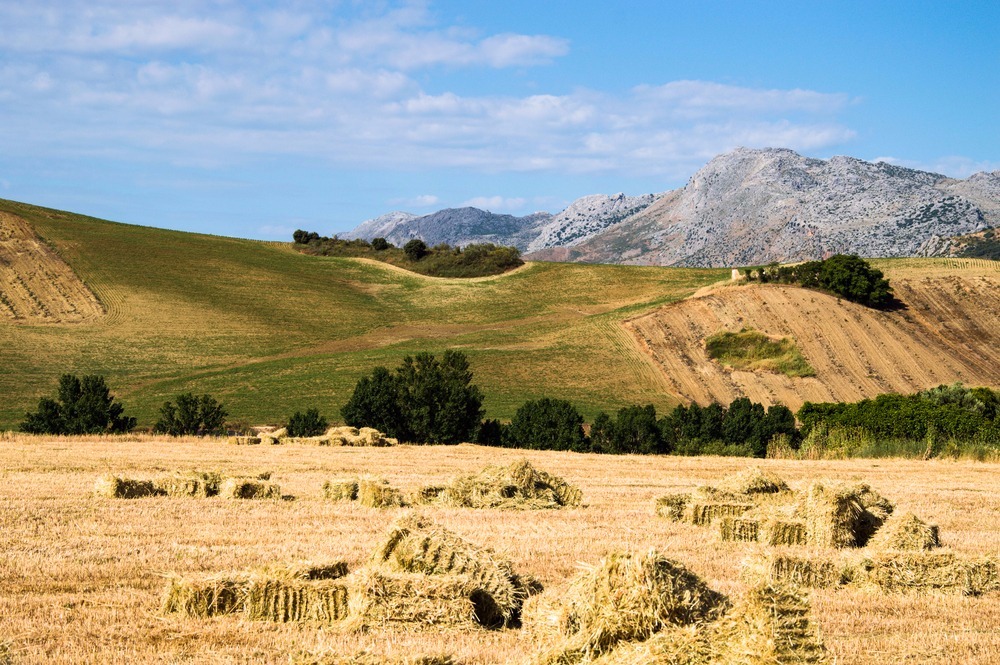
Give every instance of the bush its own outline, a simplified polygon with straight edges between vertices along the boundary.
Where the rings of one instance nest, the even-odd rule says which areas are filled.
[[[391,247],[390,243],[383,237],[375,237],[371,242],[371,246],[373,250],[380,251],[385,251]]]
[[[288,436],[293,437],[306,437],[317,436],[324,433],[328,427],[327,420],[319,414],[318,409],[313,408],[307,410],[304,414],[297,411],[291,416],[286,426]]]
[[[870,307],[879,308],[889,307],[895,303],[891,287],[881,271],[873,268],[866,261],[855,255],[846,255],[838,254],[822,261],[811,261],[791,266],[779,266],[775,264],[766,267],[748,270],[748,277],[763,282],[776,282],[798,284],[804,287],[829,291],[844,298]]]
[[[160,410],[160,418],[154,427],[154,432],[163,433],[175,436],[184,435],[199,435],[218,434],[222,432],[227,414],[224,408],[215,398],[207,394],[197,397],[190,393],[176,396],[176,406],[169,401],[165,402]]]
[[[415,262],[419,261],[428,254],[428,248],[425,242],[419,239],[412,239],[404,245],[403,250],[405,254],[411,261]]]
[[[28,413],[20,427],[21,431],[40,434],[77,434],[122,433],[131,431],[136,425],[135,418],[123,415],[124,408],[110,393],[102,375],[86,375],[81,379],[74,375],[64,374],[60,379],[57,400],[46,398],[40,399],[37,413]]]
[[[527,401],[517,411],[509,426],[504,431],[503,443],[507,447],[551,450],[585,451],[589,448],[583,429],[583,418],[574,406],[568,401],[556,399],[544,398],[536,401]]]
[[[479,428],[483,413],[481,390],[471,383],[472,376],[467,359],[463,353],[447,349],[439,363],[430,353],[420,353],[413,357],[407,356],[393,374],[383,367],[376,368],[370,377],[363,377],[357,384],[351,397],[340,411],[346,423],[352,426],[371,426],[403,441],[427,443],[458,443],[471,440]]]
[[[595,419],[591,428],[591,448],[596,452],[650,454],[665,454],[671,451],[665,440],[653,405],[624,407],[618,411],[614,420],[602,412]]]

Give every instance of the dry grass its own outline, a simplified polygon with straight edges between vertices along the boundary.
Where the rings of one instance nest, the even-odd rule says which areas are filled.
[[[452,446],[368,448],[292,446],[231,446],[218,442],[107,437],[95,440],[7,437],[0,449],[0,634],[17,663],[260,663],[286,665],[293,654],[372,654],[374,662],[402,662],[407,656],[444,654],[469,665],[524,662],[540,648],[522,629],[459,631],[418,630],[392,625],[362,633],[341,633],[320,622],[249,622],[238,614],[201,619],[159,613],[165,574],[172,571],[188,579],[224,571],[254,571],[274,561],[346,561],[354,571],[365,566],[399,512],[325,500],[321,488],[327,479],[358,477],[376,470],[404,488],[440,485],[488,465],[508,465],[522,457],[580,487],[588,504],[582,509],[548,511],[492,511],[436,506],[423,509],[443,528],[513,564],[518,574],[532,574],[551,590],[563,587],[579,570],[579,561],[594,564],[613,551],[659,549],[738,604],[748,591],[739,566],[749,551],[746,543],[720,542],[714,531],[649,515],[655,496],[687,492],[745,468],[746,460],[716,458],[604,456]],[[986,664],[1000,661],[1000,593],[884,593],[851,584],[812,591],[813,615],[833,662],[843,665],[906,663]],[[981,563],[1000,552],[1000,532],[991,516],[1000,514],[1000,465],[945,461],[763,461],[759,463],[800,492],[824,477],[869,484],[939,529],[944,543],[963,560]],[[111,471],[126,477],[152,478],[175,469],[215,469],[227,476],[253,476],[261,469],[272,469],[294,501],[231,501],[159,497],[125,501],[93,497],[94,479]]]
[[[579,488],[559,477],[537,469],[525,458],[508,465],[492,465],[472,474],[458,476],[442,488],[431,486],[420,489],[414,498],[430,503],[441,503],[459,507],[513,509],[540,509],[579,506],[582,500],[582,493]]]

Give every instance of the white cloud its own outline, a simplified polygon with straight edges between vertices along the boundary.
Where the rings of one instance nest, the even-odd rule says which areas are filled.
[[[500,196],[492,196],[490,197],[475,197],[461,203],[458,207],[473,207],[494,212],[503,212],[519,210],[527,203],[527,199],[516,197],[507,198]]]

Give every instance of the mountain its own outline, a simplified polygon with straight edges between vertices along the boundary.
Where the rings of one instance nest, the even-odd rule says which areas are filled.
[[[549,213],[541,212],[521,217],[504,214],[497,214],[471,207],[442,210],[428,215],[419,216],[404,212],[393,212],[364,222],[348,233],[340,235],[347,239],[360,238],[370,240],[375,237],[383,237],[395,245],[404,245],[409,239],[420,238],[431,246],[441,243],[462,246],[472,243],[493,243],[501,245],[513,245],[524,251],[539,232],[536,230],[552,218]]]
[[[662,196],[649,206],[572,247],[556,247],[532,253],[528,258],[593,262],[689,266],[752,265],[820,258],[835,253],[854,253],[869,257],[897,257],[929,252],[921,249],[934,239],[975,232],[1000,223],[1000,172],[977,174],[963,181],[928,172],[840,156],[825,160],[807,158],[787,149],[739,149],[716,157],[694,175],[686,186]]]

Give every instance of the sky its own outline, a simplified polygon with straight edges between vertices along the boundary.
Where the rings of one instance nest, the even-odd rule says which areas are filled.
[[[469,205],[501,213],[557,212],[580,196],[597,193],[643,194],[681,187],[710,158],[739,146],[790,148],[813,158],[847,155],[959,176],[1000,169],[1000,1],[639,1],[622,3],[552,0],[365,2],[358,1],[0,0],[0,197],[135,224],[239,237],[288,240],[296,228],[332,235],[395,209],[418,214]]]

